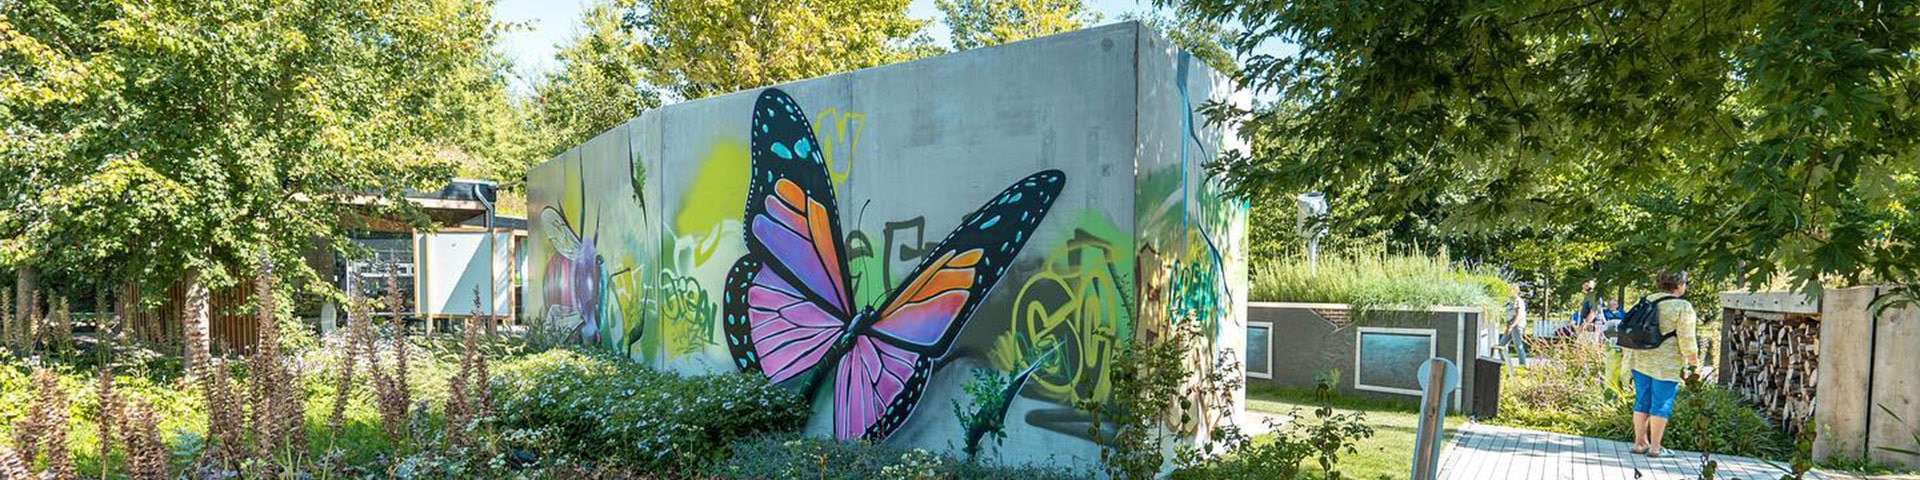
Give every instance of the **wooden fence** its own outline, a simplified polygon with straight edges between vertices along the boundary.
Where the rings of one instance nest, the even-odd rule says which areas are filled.
[[[241,282],[234,287],[215,290],[210,293],[210,317],[209,321],[210,339],[215,352],[229,354],[246,354],[251,352],[258,337],[258,327],[251,304],[251,286],[249,282]],[[136,339],[168,345],[178,345],[183,341],[181,308],[185,303],[186,293],[183,288],[176,286],[168,289],[166,298],[160,305],[150,308],[138,308],[136,303],[123,301],[118,307],[121,317],[128,319],[127,332]],[[132,286],[125,286],[118,297],[124,300],[137,298],[137,289]]]

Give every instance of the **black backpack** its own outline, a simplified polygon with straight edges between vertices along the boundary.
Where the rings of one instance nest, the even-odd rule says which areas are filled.
[[[1658,348],[1665,340],[1675,337],[1674,333],[1661,333],[1658,303],[1681,298],[1674,296],[1667,296],[1649,301],[1645,296],[1627,313],[1625,318],[1617,328],[1618,332],[1617,343],[1621,348],[1639,350],[1649,350]]]

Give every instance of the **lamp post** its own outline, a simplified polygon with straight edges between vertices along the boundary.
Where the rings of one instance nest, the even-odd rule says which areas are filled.
[[[1319,192],[1300,193],[1296,198],[1299,213],[1297,217],[1296,229],[1299,234],[1307,239],[1308,249],[1309,270],[1310,274],[1317,274],[1317,258],[1320,239],[1327,233],[1326,218],[1330,209],[1323,194]]]

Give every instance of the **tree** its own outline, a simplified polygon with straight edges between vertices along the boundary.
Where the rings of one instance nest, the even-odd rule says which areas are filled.
[[[1232,48],[1234,44],[1233,32],[1223,25],[1195,15],[1191,12],[1175,10],[1169,15],[1165,12],[1126,13],[1120,18],[1124,21],[1138,21],[1167,37],[1172,42],[1201,60],[1210,68],[1222,74],[1232,75],[1239,69]]]
[[[1685,268],[1710,277],[1761,286],[1784,276],[1805,292],[1816,292],[1823,283],[1912,282],[1920,271],[1920,217],[1913,212],[1920,189],[1920,20],[1920,9],[1911,1],[1764,0],[1755,2],[1590,0],[1576,3],[1487,0],[1461,2],[1192,0],[1179,7],[1203,19],[1240,24],[1244,32],[1236,42],[1246,85],[1278,98],[1242,131],[1253,134],[1254,154],[1230,156],[1216,166],[1241,194],[1272,199],[1304,190],[1325,191],[1335,204],[1359,204],[1334,222],[1349,224],[1410,217],[1431,218],[1447,235],[1546,230],[1558,241],[1606,243],[1598,268],[1610,277],[1639,279],[1659,268]]]
[[[705,0],[623,0],[631,3],[624,19],[639,43],[635,56],[650,83],[682,99],[692,99],[913,59],[930,53],[927,37],[919,34],[925,22],[907,16],[908,0],[736,0],[720,2]]]
[[[1083,0],[936,0],[936,6],[942,13],[945,23],[949,28],[954,50],[965,50],[1002,44],[1075,30],[1099,21],[1101,15],[1086,8]]]
[[[536,84],[532,108],[542,133],[542,159],[561,153],[623,123],[646,109],[657,107],[660,103],[657,92],[643,87],[645,71],[635,49],[639,46],[632,31],[626,29],[618,6],[609,0],[592,5],[582,16],[580,28],[572,39],[558,51],[559,69],[541,77]]]
[[[370,212],[423,220],[401,197],[401,188],[433,186],[453,173],[448,157],[463,122],[475,116],[472,100],[500,78],[486,59],[495,35],[490,3],[453,0],[228,1],[215,4],[178,0],[0,2],[0,89],[10,93],[0,100],[8,122],[8,153],[0,163],[0,249],[8,263],[71,272],[140,286],[150,295],[177,284],[193,298],[242,278],[263,260],[290,267],[276,270],[319,286],[299,255],[317,242],[337,250],[347,250],[342,224],[347,217]],[[383,201],[349,209],[346,202],[363,194],[377,194]],[[187,319],[189,330],[204,331],[206,317],[203,310]],[[206,345],[189,345],[190,354],[204,354]]]

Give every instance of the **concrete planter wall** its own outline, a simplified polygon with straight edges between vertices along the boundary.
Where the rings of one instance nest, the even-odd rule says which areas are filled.
[[[1414,374],[1419,364],[1434,356],[1450,359],[1461,369],[1461,386],[1447,403],[1457,411],[1470,411],[1473,405],[1469,394],[1475,382],[1472,360],[1488,353],[1498,336],[1494,326],[1482,326],[1482,310],[1468,307],[1434,307],[1418,310],[1373,310],[1356,319],[1349,305],[1340,304],[1252,302],[1248,314],[1248,384],[1268,384],[1292,388],[1314,388],[1319,377],[1338,370],[1338,392],[1348,396],[1416,402],[1419,394]]]

